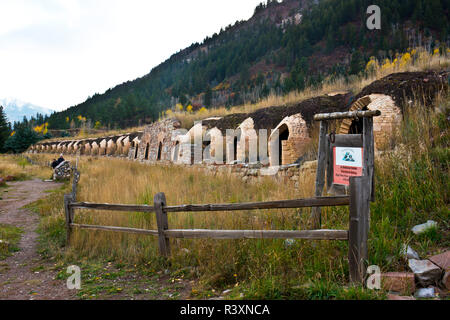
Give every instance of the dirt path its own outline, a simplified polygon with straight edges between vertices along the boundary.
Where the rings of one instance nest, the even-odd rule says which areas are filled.
[[[76,294],[66,288],[65,281],[59,280],[55,280],[56,273],[48,270],[52,265],[48,261],[44,261],[37,251],[37,241],[38,235],[36,231],[39,221],[38,215],[23,207],[46,196],[45,191],[57,188],[61,184],[44,182],[40,180],[30,180],[32,181],[14,182],[10,182],[8,192],[3,194],[3,200],[0,200],[0,223],[16,226],[23,230],[22,238],[19,244],[20,251],[0,262],[2,266],[0,270],[0,300],[51,300],[56,299],[61,300],[74,299]]]

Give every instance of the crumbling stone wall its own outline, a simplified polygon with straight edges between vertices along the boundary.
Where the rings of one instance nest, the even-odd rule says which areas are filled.
[[[169,119],[158,122],[146,127],[143,134],[139,145],[138,158],[141,161],[148,161],[152,162],[161,161],[172,161],[172,152],[176,142],[173,138],[173,132],[181,127],[181,123],[175,119]]]

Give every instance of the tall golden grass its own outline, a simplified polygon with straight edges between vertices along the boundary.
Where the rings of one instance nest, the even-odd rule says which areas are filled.
[[[52,170],[48,167],[43,167],[35,165],[31,165],[23,156],[19,155],[0,155],[0,177],[6,177],[11,176],[18,180],[24,180],[29,179],[33,177],[37,177],[43,179],[50,179],[52,176]]]

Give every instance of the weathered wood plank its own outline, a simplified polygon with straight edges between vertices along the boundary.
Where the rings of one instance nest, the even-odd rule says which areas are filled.
[[[168,217],[164,207],[166,206],[166,198],[164,193],[157,193],[154,198],[154,204],[158,229],[158,238],[160,253],[163,257],[168,257],[170,254],[170,245],[169,238],[165,234],[165,232],[168,228]]]
[[[353,282],[363,283],[366,273],[366,268],[365,263],[368,257],[368,249],[367,244],[369,229],[370,201],[370,179],[367,175],[360,177],[354,177],[350,178],[350,197],[351,201],[350,206],[349,237],[349,266],[350,280]]]
[[[145,234],[149,235],[158,236],[158,231],[156,230],[139,229],[131,228],[118,227],[108,226],[86,225],[82,224],[71,224],[71,226],[77,228],[82,229],[86,229],[102,231],[107,231],[118,232],[136,234]]]
[[[374,146],[373,123],[373,118],[363,118],[363,137],[364,159],[363,176],[369,176],[371,180],[371,201],[375,201],[375,191],[374,174],[375,170],[374,161],[374,152],[375,154]]]
[[[193,205],[168,206],[163,209],[167,212],[191,212],[214,211],[236,211],[243,210],[266,209],[300,208],[303,207],[315,207],[338,206],[344,206],[349,205],[350,201],[348,196],[339,196],[337,197],[321,197],[305,199],[283,200],[277,201],[246,203],[226,204],[215,204]]]
[[[64,205],[66,224],[66,245],[69,246],[70,244],[72,229],[71,224],[72,226],[73,218],[73,212],[70,206],[72,199],[72,194],[65,194],[64,197]]]
[[[207,230],[191,229],[193,230],[185,229],[175,229],[173,230],[167,230],[164,232],[166,236],[173,238],[182,238],[201,239],[205,238],[212,239],[296,239],[319,240],[348,240],[348,230],[307,230],[301,231],[267,230]]]
[[[380,116],[381,112],[378,110],[370,110],[366,111],[361,111],[341,112],[331,113],[321,114],[317,114],[314,116],[314,120],[317,121],[335,120],[353,118],[360,118],[371,117]]]
[[[326,164],[327,160],[326,158],[327,152],[326,148],[327,144],[327,137],[328,129],[329,125],[327,121],[321,121],[320,126],[320,131],[318,151],[318,163],[316,175],[315,188],[315,196],[318,197],[322,196],[325,183],[325,176]],[[321,209],[318,207],[314,207],[311,214],[312,222],[312,228],[317,229],[321,227]]]
[[[113,211],[132,212],[155,212],[154,206],[142,205],[133,205],[119,204],[97,203],[77,202],[79,203],[73,203],[69,206],[74,209],[83,209],[106,210]]]

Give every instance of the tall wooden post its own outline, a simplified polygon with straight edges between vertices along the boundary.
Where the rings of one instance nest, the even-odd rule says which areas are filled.
[[[316,178],[315,189],[315,196],[318,197],[322,196],[325,184],[325,180],[326,158],[327,152],[326,148],[327,144],[326,140],[327,138],[328,127],[329,125],[327,120],[320,122],[320,132],[318,152],[318,161]],[[321,208],[312,208],[312,225],[313,229],[321,229]]]
[[[367,243],[369,231],[370,200],[371,184],[370,177],[366,176],[360,177],[350,177],[350,210],[349,233],[349,264],[350,282],[356,282],[363,283],[366,275],[366,265],[365,263],[368,257],[368,250]]]
[[[374,146],[373,123],[373,117],[364,117],[363,120],[363,147],[364,153],[363,158],[364,156],[363,176],[369,176],[371,180],[371,191],[370,189],[371,197],[371,201],[375,201],[375,196],[374,173]]]
[[[66,241],[67,247],[70,246],[71,237],[72,231],[72,225],[74,217],[73,210],[70,206],[71,202],[73,202],[72,194],[67,194],[65,195],[64,196],[64,207],[65,211],[66,227]]]
[[[80,177],[80,173],[77,169],[77,167],[76,166],[73,170],[73,174],[72,191],[72,201],[76,202],[77,188]]]
[[[164,193],[157,193],[154,198],[154,206],[156,215],[158,231],[158,237],[160,253],[162,256],[167,257],[170,255],[170,245],[169,238],[165,235],[164,231],[168,229],[168,219],[167,212],[163,209],[166,205],[166,198]]]

